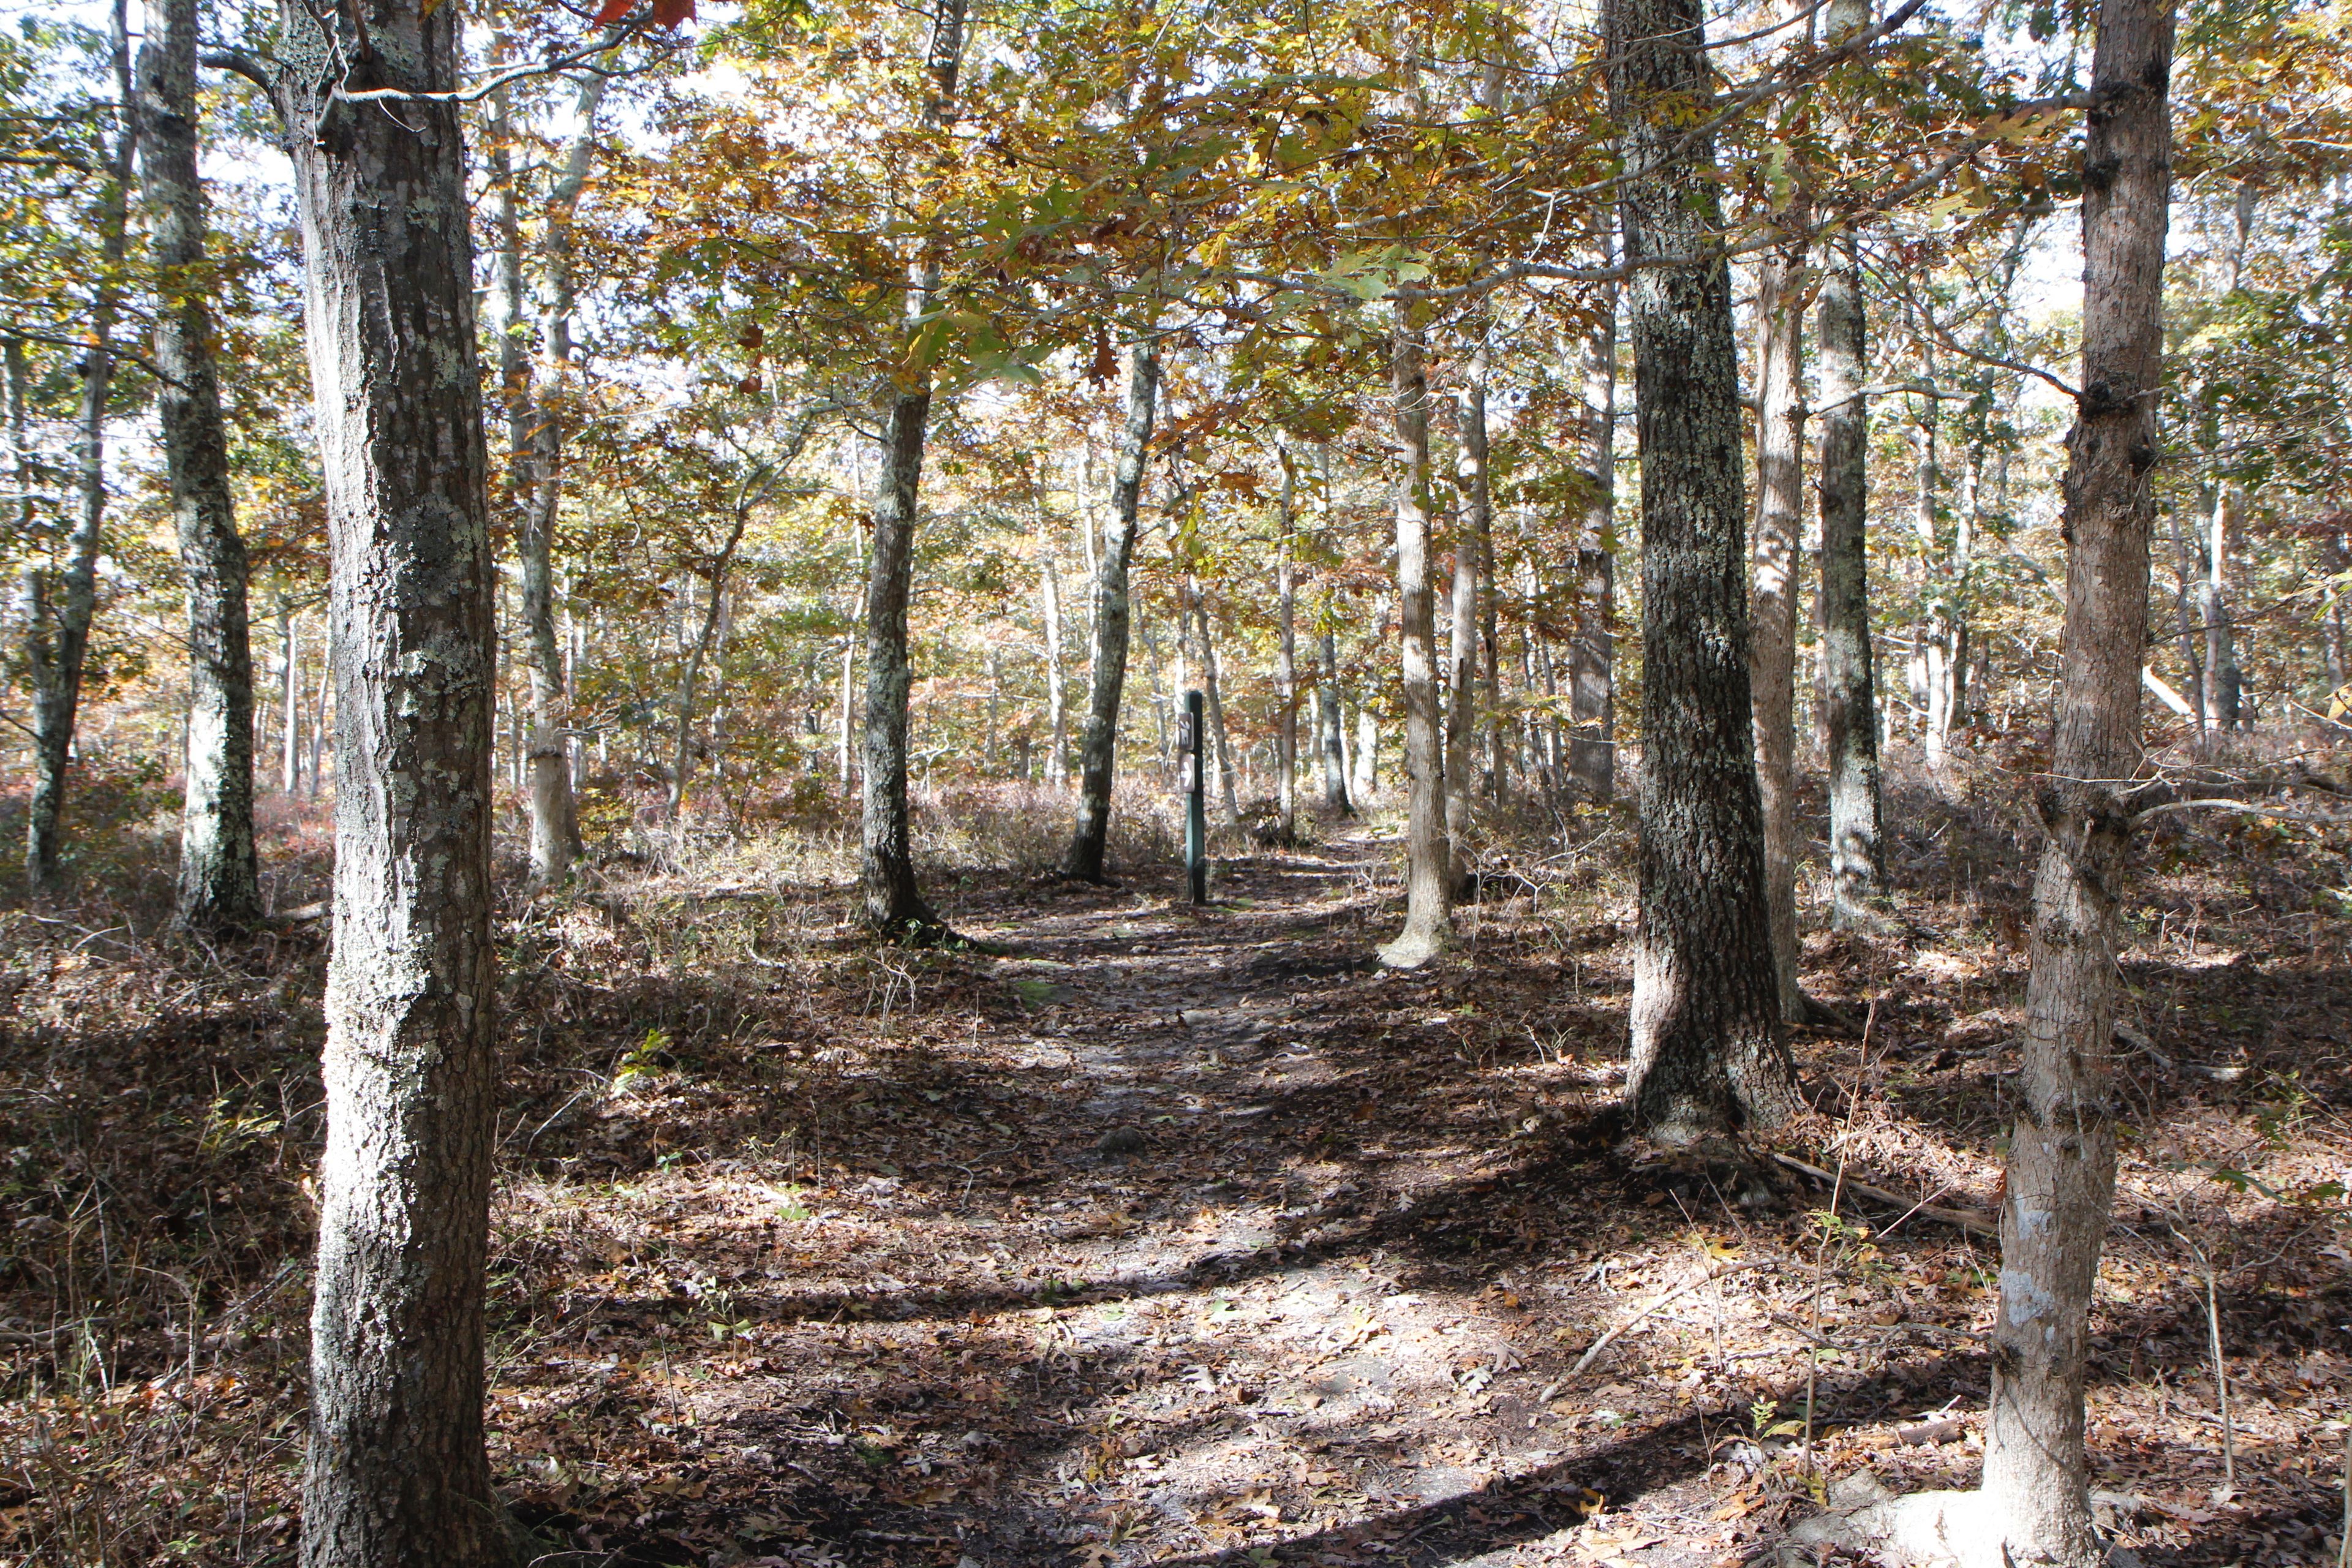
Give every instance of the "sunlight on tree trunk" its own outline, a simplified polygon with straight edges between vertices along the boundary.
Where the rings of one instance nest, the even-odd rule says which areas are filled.
[[[1422,349],[1403,306],[1399,305],[1391,348],[1395,425],[1402,464],[1395,483],[1396,571],[1400,610],[1405,759],[1408,803],[1405,925],[1398,936],[1379,949],[1380,962],[1389,968],[1419,968],[1444,951],[1452,940],[1452,861],[1445,831],[1441,730],[1434,652],[1433,604],[1428,558],[1431,507],[1430,479],[1429,395]]]
[[[1759,494],[1753,550],[1751,683],[1755,754],[1761,809],[1765,883],[1780,1016],[1790,1022],[1802,1021],[1810,1010],[1799,978],[1801,954],[1796,902],[1797,817],[1794,731],[1795,662],[1802,547],[1804,408],[1802,307],[1808,247],[1798,240],[1768,250],[1759,269],[1757,468]],[[1809,209],[1800,201],[1787,216],[1791,226],[1803,226]]]

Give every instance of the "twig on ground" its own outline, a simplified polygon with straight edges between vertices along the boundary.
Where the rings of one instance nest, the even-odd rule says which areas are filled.
[[[1570,1378],[1580,1375],[1608,1346],[1623,1334],[1682,1296],[1704,1285],[1737,1273],[1765,1267],[1775,1260],[1759,1258],[1717,1266],[1699,1276],[1658,1296],[1594,1341],[1569,1373]]]
[[[1912,1200],[1898,1194],[1846,1177],[1844,1186],[1849,1191],[1885,1205],[1918,1214],[1974,1234],[1997,1238],[1999,1226],[1991,1217],[1977,1212],[1946,1208]],[[1779,1163],[1833,1186],[1838,1181],[1837,1173],[1775,1151],[1771,1157]]]

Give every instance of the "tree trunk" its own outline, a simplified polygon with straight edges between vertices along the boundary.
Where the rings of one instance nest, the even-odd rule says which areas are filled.
[[[1354,732],[1349,761],[1349,788],[1352,799],[1367,803],[1379,787],[1380,722],[1378,715],[1370,702],[1370,693],[1367,693],[1355,704]],[[1384,627],[1385,614],[1379,618]]]
[[[2170,0],[2103,0],[2093,68],[2084,159],[2084,385],[2064,479],[2063,531],[2069,542],[2061,697],[2052,766],[2038,785],[2036,804],[2046,835],[2035,881],[2022,1058],[2000,1209],[2001,1268],[1983,1486],[1976,1513],[1982,1561],[2088,1568],[2105,1560],[2089,1510],[2084,1396],[2091,1348],[2087,1319],[2112,1201],[2116,1162],[2113,1043],[2124,870],[2132,819],[2131,780],[2142,766],[2139,690],[2145,646],[2162,366],[2162,285],[2169,188],[2168,80],[2174,28]]]
[[[836,766],[838,783],[845,793],[852,781],[855,742],[854,700],[856,639],[854,634],[845,636],[842,653],[837,725],[838,731]]]
[[[1317,724],[1318,747],[1322,761],[1325,805],[1343,816],[1354,815],[1349,786],[1336,632],[1328,625],[1332,612],[1327,595],[1324,614],[1326,623],[1321,635],[1321,679],[1318,688]]]
[[[1045,636],[1045,658],[1049,711],[1050,741],[1044,766],[1045,783],[1056,790],[1063,785],[1066,774],[1067,723],[1066,688],[1062,668],[1063,647],[1061,596],[1054,539],[1041,501],[1038,535],[1041,595]]]
[[[1125,414],[1113,475],[1110,518],[1095,574],[1091,689],[1080,754],[1080,800],[1076,826],[1063,868],[1065,876],[1097,884],[1105,879],[1105,855],[1114,783],[1116,745],[1131,626],[1129,579],[1144,473],[1155,414],[1160,367],[1157,353],[1148,342],[1139,342],[1130,352]]]
[[[692,721],[701,670],[720,623],[727,580],[733,556],[748,526],[749,505],[738,509],[730,534],[713,562],[709,585],[709,598],[697,637],[688,647],[681,674],[677,699],[677,716],[673,752],[673,765],[667,807],[667,819],[675,825],[682,811],[692,768]]]
[[[2199,595],[2204,637],[2203,680],[2203,710],[2213,731],[2225,734],[2240,728],[2242,679],[2234,648],[2233,628],[2227,595],[2227,572],[2239,501],[2238,487],[2225,479],[2214,487],[2205,561],[2206,574]]]
[[[1732,331],[1729,265],[1717,248],[1721,225],[1711,140],[1685,129],[1712,98],[1698,0],[1609,0],[1603,10],[1612,104],[1624,133],[1623,245],[1628,262],[1641,452],[1643,580],[1643,700],[1639,913],[1627,1102],[1635,1126],[1664,1141],[1685,1141],[1717,1129],[1778,1123],[1800,1105],[1793,1065],[1780,1037],[1750,712],[1742,426]]]
[[[582,850],[569,760],[570,697],[555,627],[551,558],[562,504],[563,463],[562,403],[573,371],[572,327],[575,307],[572,222],[593,162],[596,117],[610,78],[592,75],[580,89],[573,113],[578,125],[549,195],[541,253],[542,300],[541,331],[541,364],[526,396],[531,398],[531,494],[517,533],[530,718],[527,745],[532,879],[542,883],[561,880]]]
[[[33,574],[27,595],[26,660],[31,688],[34,775],[27,808],[26,867],[28,881],[37,890],[54,878],[59,847],[59,819],[79,714],[79,703],[95,604],[97,571],[108,495],[105,467],[106,420],[114,369],[112,335],[118,322],[128,241],[128,198],[137,140],[129,113],[132,97],[126,0],[114,0],[111,27],[112,61],[120,104],[116,142],[106,157],[97,217],[101,270],[95,283],[80,369],[81,389],[78,416],[78,519],[68,545],[68,559],[54,603],[39,575]]]
[[[1298,711],[1295,569],[1294,466],[1287,449],[1280,449],[1283,479],[1278,502],[1278,535],[1276,557],[1276,680],[1279,709],[1276,737],[1277,784],[1277,843],[1287,847],[1296,836]]]
[[[1584,403],[1588,497],[1577,556],[1578,594],[1569,650],[1570,720],[1567,773],[1576,787],[1591,800],[1605,803],[1613,798],[1615,750],[1613,668],[1615,555],[1615,488],[1616,289],[1612,286],[1606,304],[1587,337]]]
[[[1463,501],[1455,531],[1451,593],[1450,659],[1444,757],[1444,807],[1452,886],[1458,897],[1466,891],[1472,873],[1467,848],[1475,747],[1478,731],[1477,709],[1481,565],[1490,527],[1490,499],[1486,471],[1486,396],[1489,365],[1488,345],[1483,334],[1472,354],[1459,407],[1460,449],[1456,472]]]
[[[927,368],[894,384],[883,437],[883,468],[873,510],[872,555],[866,604],[867,664],[864,742],[862,883],[865,921],[877,933],[898,940],[934,941],[946,934],[944,924],[919,893],[912,858],[908,793],[910,673],[908,626],[920,476],[932,395],[932,381]],[[965,28],[965,0],[942,0],[936,12],[925,65],[932,92],[920,116],[925,131],[939,132],[952,122]],[[919,261],[911,266],[906,305],[909,328],[929,310],[940,273],[936,262]]]
[[[1403,306],[1399,305],[1391,351],[1395,421],[1402,464],[1394,500],[1408,805],[1405,925],[1397,938],[1379,950],[1380,962],[1389,968],[1413,968],[1426,963],[1451,944],[1453,864],[1446,833],[1434,648],[1433,604],[1429,567],[1430,471],[1429,395],[1422,350]]]
[[[1206,593],[1196,574],[1191,578],[1189,597],[1200,658],[1201,676],[1206,708],[1206,721],[1213,738],[1223,814],[1228,827],[1237,827],[1240,821],[1235,760],[1222,705],[1220,670],[1206,606]]]
[[[303,705],[299,658],[299,622],[288,599],[281,597],[278,618],[282,654],[280,678],[280,789],[289,797],[299,792],[300,780],[300,711]]]
[[[159,293],[154,331],[157,422],[166,463],[171,507],[188,591],[189,699],[177,907],[179,920],[198,931],[234,929],[254,921],[260,910],[253,828],[252,676],[248,625],[247,553],[236,525],[215,355],[215,332],[204,283],[205,201],[198,168],[196,78],[198,26],[194,0],[148,0],[144,41],[138,58],[142,174],[151,218]]]
[[[327,1144],[320,1165],[302,1557],[306,1568],[504,1564],[511,1547],[483,1448],[483,1300],[496,1091],[490,861],[495,635],[485,447],[461,109],[445,96],[354,103],[335,95],[377,89],[446,96],[457,87],[458,8],[383,0],[325,14],[337,35],[324,39],[310,10],[289,0],[280,10],[288,51],[313,66],[278,74],[273,93],[293,172],[305,252],[305,326],[327,489],[338,719],[334,944],[326,993]]]
[[[1820,452],[1822,707],[1830,820],[1830,872],[1832,923],[1842,928],[1876,923],[1885,904],[1887,884],[1884,859],[1879,731],[1870,623],[1866,538],[1868,433],[1865,326],[1857,247],[1850,235],[1832,240],[1832,260],[1821,287],[1818,324],[1822,396]],[[1827,25],[1833,38],[1869,23],[1869,6],[1864,3],[1833,7]]]
[[[1801,957],[1795,885],[1797,852],[1794,740],[1795,650],[1801,563],[1804,420],[1802,300],[1808,247],[1801,239],[1767,251],[1759,270],[1757,321],[1759,325],[1757,458],[1759,492],[1752,564],[1753,607],[1750,664],[1755,759],[1762,816],[1764,879],[1780,1013],[1784,1021],[1802,1020],[1809,1010],[1800,980]],[[1790,214],[1791,225],[1801,229],[1808,218],[1801,202]]]
[[[2200,551],[2191,544],[2181,527],[2179,508],[2167,508],[2176,565],[2176,636],[2185,675],[2181,689],[2191,708],[2190,716],[2200,742],[2208,728],[2209,719],[2205,700],[2203,651],[2199,629],[2202,576]]]

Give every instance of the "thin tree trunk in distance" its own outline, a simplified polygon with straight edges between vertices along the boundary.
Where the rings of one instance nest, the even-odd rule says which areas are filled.
[[[300,778],[300,714],[303,692],[300,677],[299,621],[289,601],[281,597],[278,620],[282,650],[281,671],[280,791],[290,796],[299,792]]]
[[[325,12],[332,41],[307,6],[287,0],[280,25],[301,58],[351,60],[350,72],[282,71],[272,90],[294,174],[305,257],[305,328],[327,486],[338,721],[334,945],[326,991],[327,1143],[320,1165],[302,1551],[304,1568],[377,1568],[390,1563],[503,1568],[512,1553],[504,1508],[491,1486],[483,1441],[483,1304],[496,1090],[490,862],[495,660],[493,577],[462,110],[446,96],[457,89],[459,8],[366,0],[364,34],[343,10]],[[333,94],[381,86],[415,94],[392,112]]]
[[[1887,889],[1883,847],[1879,725],[1871,636],[1866,542],[1868,432],[1865,327],[1857,248],[1851,235],[1831,240],[1832,258],[1821,288],[1818,321],[1822,396],[1820,452],[1822,707],[1830,826],[1830,872],[1832,924],[1844,928],[1881,921]],[[1833,39],[1869,23],[1867,0],[1843,0],[1829,13],[1828,26]]]
[[[1191,578],[1189,598],[1197,643],[1208,726],[1213,735],[1218,766],[1221,801],[1227,827],[1238,826],[1240,820],[1235,761],[1222,706],[1220,671],[1206,606],[1206,592],[1197,574]]]
[[[32,689],[34,777],[27,807],[26,871],[29,883],[37,890],[53,879],[59,849],[59,819],[70,762],[96,595],[97,562],[101,550],[107,498],[105,458],[106,421],[115,363],[112,339],[121,310],[121,282],[128,252],[129,192],[136,144],[131,116],[132,89],[125,0],[114,0],[111,26],[113,66],[119,98],[116,140],[107,154],[97,216],[101,272],[96,282],[79,368],[81,389],[78,416],[78,517],[68,544],[67,562],[54,601],[37,574],[27,595],[26,659]]]
[[[1459,408],[1460,447],[1456,472],[1464,501],[1455,530],[1451,592],[1450,671],[1445,738],[1445,818],[1451,864],[1448,876],[1457,897],[1465,894],[1472,873],[1467,849],[1474,755],[1478,729],[1477,671],[1479,651],[1480,563],[1490,525],[1486,463],[1486,400],[1489,347],[1483,334],[1472,355]]]
[[[1381,963],[1390,968],[1418,968],[1443,952],[1451,941],[1453,868],[1444,814],[1442,744],[1434,649],[1433,603],[1428,560],[1431,503],[1430,486],[1429,395],[1422,350],[1402,307],[1399,306],[1391,350],[1392,385],[1402,463],[1394,500],[1408,803],[1405,925],[1398,937],[1378,950]]]
[[[739,508],[729,535],[714,561],[709,583],[709,598],[697,637],[688,648],[679,681],[671,784],[667,807],[667,819],[674,825],[681,815],[692,766],[692,723],[700,673],[720,623],[730,563],[749,523],[749,503]]]
[[[1327,595],[1324,611],[1325,626],[1320,637],[1321,666],[1318,695],[1317,728],[1322,764],[1325,805],[1343,816],[1354,814],[1349,788],[1343,716],[1336,634],[1329,625],[1332,610]]]
[[[853,700],[856,640],[854,635],[845,636],[842,655],[837,724],[838,732],[836,767],[838,782],[845,792],[852,780],[855,730]]]
[[[1280,705],[1276,738],[1277,783],[1277,842],[1287,847],[1296,837],[1298,713],[1295,563],[1295,468],[1288,450],[1278,450],[1284,476],[1278,500],[1276,569],[1277,630],[1276,660],[1277,700]]]
[[[1795,886],[1797,837],[1794,742],[1795,653],[1801,555],[1804,420],[1802,307],[1807,246],[1799,240],[1766,251],[1759,273],[1759,409],[1757,451],[1759,494],[1753,554],[1750,676],[1756,763],[1762,816],[1765,884],[1780,1015],[1787,1021],[1803,1020],[1809,1010],[1800,980],[1801,958]],[[1790,216],[1799,228],[1808,220],[1801,202]]]
[[[236,529],[218,388],[214,322],[204,289],[205,199],[199,171],[196,78],[198,26],[195,0],[148,0],[144,39],[138,60],[142,174],[151,218],[159,294],[154,331],[157,424],[164,451],[177,542],[188,586],[189,702],[177,900],[178,919],[198,930],[231,929],[251,922],[260,910],[253,827],[252,686],[246,550]],[[315,724],[311,786],[318,785]]]
[[[1614,654],[1615,525],[1616,321],[1618,292],[1614,284],[1587,335],[1584,398],[1589,491],[1577,556],[1576,611],[1569,647],[1570,721],[1567,771],[1577,788],[1590,799],[1603,804],[1614,798]],[[1558,759],[1549,759],[1546,776],[1556,777]]]
[[[2205,644],[2203,664],[2203,710],[2213,731],[2225,734],[2240,728],[2242,677],[2234,648],[2233,630],[2227,595],[2227,570],[2238,505],[2238,488],[2225,479],[2214,487],[2205,557],[2206,574],[2199,594]]]
[[[1062,667],[1063,639],[1061,596],[1054,539],[1041,501],[1039,509],[1038,543],[1050,728],[1050,741],[1044,768],[1044,782],[1058,790],[1066,774],[1067,723],[1066,688]]]
[[[1608,0],[1603,12],[1612,105],[1624,132],[1628,179],[1621,205],[1636,375],[1641,460],[1643,580],[1643,704],[1638,926],[1627,1103],[1635,1127],[1664,1141],[1686,1141],[1719,1129],[1780,1122],[1800,1105],[1793,1065],[1782,1042],[1767,904],[1749,693],[1743,435],[1732,331],[1729,266],[1717,247],[1721,223],[1711,143],[1685,129],[1712,96],[1699,0]]]
[[[1116,745],[1132,620],[1129,580],[1144,472],[1155,415],[1160,368],[1157,353],[1148,342],[1139,342],[1130,351],[1125,413],[1113,474],[1110,517],[1096,571],[1091,689],[1080,752],[1080,798],[1076,829],[1062,868],[1066,877],[1100,884],[1105,879],[1105,856],[1115,776]]]

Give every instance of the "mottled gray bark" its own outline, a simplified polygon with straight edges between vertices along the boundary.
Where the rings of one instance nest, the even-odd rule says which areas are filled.
[[[909,687],[908,612],[920,476],[933,393],[929,370],[889,382],[889,407],[884,430],[882,470],[874,506],[870,570],[866,606],[867,660],[862,776],[863,811],[861,881],[865,923],[877,933],[895,940],[934,941],[947,934],[947,927],[919,893],[912,857],[908,784]],[[938,132],[952,123],[965,35],[965,0],[942,0],[936,11],[925,64],[930,92],[920,117],[924,131]],[[910,266],[906,308],[909,327],[929,310],[940,275],[937,262],[920,259]]]
[[[1576,557],[1576,602],[1568,653],[1570,727],[1565,771],[1575,787],[1589,799],[1605,803],[1613,798],[1616,746],[1614,740],[1614,671],[1616,340],[1617,289],[1612,285],[1606,303],[1586,335],[1583,404],[1587,502]]]
[[[1047,685],[1050,737],[1043,772],[1045,784],[1057,788],[1066,781],[1067,755],[1067,710],[1063,665],[1063,637],[1061,595],[1055,542],[1041,500],[1037,541],[1040,566],[1040,589],[1045,637],[1044,653]]]
[[[1125,412],[1113,473],[1110,516],[1095,574],[1091,691],[1081,744],[1079,807],[1076,827],[1062,869],[1066,877],[1098,883],[1104,879],[1108,827],[1112,805],[1118,729],[1132,626],[1129,580],[1142,483],[1156,409],[1160,366],[1152,346],[1140,342],[1130,352]]]
[[[1714,1130],[1783,1121],[1800,1104],[1793,1066],[1782,1042],[1767,904],[1749,694],[1743,435],[1732,331],[1730,273],[1717,244],[1721,224],[1711,139],[1693,136],[1686,120],[1707,111],[1711,85],[1698,0],[1608,0],[1603,15],[1612,106],[1623,131],[1627,179],[1621,207],[1634,363],[1641,458],[1643,584],[1643,700],[1639,910],[1627,1103],[1635,1126],[1663,1140],[1684,1141]]]
[[[1429,411],[1430,399],[1422,346],[1400,305],[1391,353],[1395,426],[1401,459],[1394,500],[1405,759],[1408,801],[1405,923],[1398,937],[1378,949],[1381,963],[1390,968],[1418,968],[1444,952],[1452,940],[1453,867],[1445,824],[1441,726],[1434,643],[1434,608],[1428,558],[1431,511]]]
[[[1756,315],[1759,333],[1757,459],[1759,493],[1753,550],[1750,673],[1755,756],[1762,816],[1764,876],[1780,1015],[1786,1020],[1801,1020],[1809,1011],[1800,980],[1801,957],[1795,885],[1798,841],[1794,745],[1795,651],[1801,561],[1804,422],[1802,302],[1808,247],[1800,240],[1767,250],[1759,269]],[[1801,203],[1791,216],[1799,226],[1806,220]]]
[[[38,569],[26,574],[25,657],[31,695],[34,776],[27,806],[26,868],[28,882],[38,890],[55,876],[60,845],[59,826],[96,599],[97,563],[102,546],[106,505],[106,422],[116,361],[112,340],[121,314],[122,279],[128,250],[128,201],[137,140],[130,109],[133,99],[125,0],[115,0],[111,15],[112,65],[121,104],[113,142],[103,156],[96,213],[99,271],[93,285],[85,347],[79,364],[81,387],[77,416],[77,518],[67,544],[65,565],[53,592]]]
[[[1462,503],[1455,528],[1450,603],[1449,670],[1444,753],[1445,819],[1451,861],[1450,877],[1458,897],[1466,889],[1472,873],[1467,849],[1475,749],[1479,731],[1478,672],[1481,568],[1491,521],[1486,409],[1490,348],[1483,333],[1470,357],[1457,410],[1459,442],[1457,481]]]
[[[2001,1273],[1982,1494],[2010,1562],[2088,1568],[2105,1560],[2089,1509],[2084,1399],[2091,1350],[2088,1313],[2112,1205],[2116,1161],[2113,1038],[2132,778],[2143,765],[2139,692],[2145,647],[2162,368],[2162,292],[2170,180],[2168,87],[2174,33],[2172,0],[2102,0],[2084,154],[2084,288],[2082,389],[2064,482],[2063,534],[2069,540],[2061,689],[2052,768],[2035,792],[2045,838],[2035,879],[2022,1053],[2001,1203]]]
[[[324,13],[331,39],[306,5],[287,0],[274,97],[293,172],[305,260],[305,328],[328,504],[338,726],[334,947],[326,989],[327,1142],[320,1168],[302,1554],[305,1568],[475,1567],[510,1560],[506,1515],[490,1484],[483,1443],[483,1300],[496,1091],[490,870],[494,679],[493,572],[461,109],[445,97],[350,102],[347,92],[448,93],[457,86],[458,7],[380,0]]]
[[[1888,892],[1883,848],[1882,787],[1866,547],[1868,411],[1865,392],[1865,326],[1857,250],[1850,235],[1832,241],[1829,267],[1821,287],[1818,321],[1822,437],[1820,453],[1822,705],[1830,824],[1830,878],[1832,923],[1842,928],[1876,923]],[[1868,22],[1866,5],[1830,17],[1832,36]]]
[[[215,325],[205,291],[205,195],[198,170],[197,16],[194,0],[148,0],[144,42],[139,55],[140,154],[158,290],[153,342],[157,424],[165,458],[171,506],[188,596],[189,694],[177,906],[179,920],[200,931],[236,928],[255,920],[260,910],[253,827],[253,701],[246,549],[236,530],[218,389]]]
[[[1317,718],[1318,745],[1322,760],[1325,805],[1345,816],[1354,813],[1349,795],[1336,634],[1328,623],[1334,610],[1327,601],[1324,611],[1326,624],[1321,634],[1320,677],[1317,690]]]

